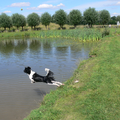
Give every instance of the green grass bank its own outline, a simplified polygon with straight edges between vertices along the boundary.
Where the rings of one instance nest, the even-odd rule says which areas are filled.
[[[26,120],[116,120],[120,119],[120,65],[120,40],[119,31],[117,34],[115,30],[112,30],[110,35],[103,38],[101,40],[97,46],[93,48],[90,54],[92,57],[88,59],[83,61],[79,64],[77,69],[74,72],[73,76],[65,82],[65,85],[60,87],[53,91],[52,91],[44,97],[44,99],[40,105],[40,107],[32,111],[31,111],[30,115],[23,119]],[[80,81],[79,82],[75,83],[76,80]]]
[[[17,29],[16,27],[12,27],[11,29],[11,33],[9,29],[6,29],[4,32],[3,28],[0,28],[0,40],[7,39],[11,39],[24,38],[22,39],[27,38],[61,38],[59,37],[63,38],[76,39],[82,41],[95,41],[100,40],[103,36],[104,38],[105,34],[109,34],[109,30],[108,26],[106,26],[107,28],[106,32],[104,27],[103,29],[102,27],[98,25],[94,25],[93,28],[89,29],[90,28],[86,28],[86,26],[80,25],[75,28],[77,29],[73,29],[73,26],[67,25],[65,25],[65,29],[61,30],[58,30],[59,27],[60,26],[54,23],[50,23],[49,30],[43,28],[46,28],[42,25],[37,26],[37,28],[42,28],[39,30],[34,30],[27,26],[23,29],[28,31],[21,31],[21,28]],[[112,25],[112,28],[110,28],[110,31],[114,29]],[[117,29],[120,29],[118,28],[115,30],[118,31]],[[14,29],[14,33],[13,31],[12,29]]]

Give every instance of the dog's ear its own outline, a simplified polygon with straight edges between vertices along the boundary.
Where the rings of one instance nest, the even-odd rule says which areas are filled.
[[[31,69],[32,68],[28,66],[27,68]]]

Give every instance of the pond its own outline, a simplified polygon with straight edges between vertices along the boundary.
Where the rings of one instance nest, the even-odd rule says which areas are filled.
[[[54,86],[50,86],[44,83],[39,83],[31,84],[29,79],[28,77],[23,71],[26,66],[29,66],[35,71],[41,75],[45,75],[46,74],[45,69],[46,68],[52,69],[50,70],[54,72],[55,79],[58,81],[63,82],[70,78],[77,67],[78,64],[80,60],[83,60],[89,58],[89,53],[92,47],[96,45],[97,43],[98,42],[90,43],[81,43],[77,41],[71,40],[58,39],[54,40],[46,39],[16,39],[12,40],[6,40],[0,41],[0,120],[21,120],[29,114],[31,110],[32,110],[39,107],[42,100],[45,95],[46,94],[50,92],[50,90],[54,90],[58,87]]]

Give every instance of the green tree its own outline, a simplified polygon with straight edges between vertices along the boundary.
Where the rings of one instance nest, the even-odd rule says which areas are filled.
[[[30,25],[32,29],[33,27],[33,25],[35,30],[35,26],[36,26],[40,24],[40,16],[36,13],[32,13],[27,16],[27,22],[29,27]]]
[[[115,17],[111,17],[108,23],[109,24],[117,24],[117,21]]]
[[[85,9],[83,16],[84,14],[84,19],[89,26],[90,27],[92,27],[93,23],[94,25],[95,23],[98,19],[98,12],[94,9],[96,8],[93,8],[89,7],[86,11]]]
[[[87,23],[83,15],[82,17],[81,25],[82,23],[82,25],[86,25]]]
[[[70,14],[68,14],[66,18],[66,24],[69,24],[70,26]]]
[[[46,30],[47,29],[47,25],[48,27],[51,21],[51,15],[47,12],[45,12],[45,13],[41,15],[41,23],[46,26]]]
[[[51,20],[52,23],[55,23],[55,17],[54,16],[56,15],[52,15]]]
[[[26,26],[26,20],[25,16],[21,15],[20,16],[20,25],[22,28],[23,31],[23,27]]]
[[[118,15],[116,19],[116,20],[120,22],[120,15]]]
[[[61,29],[62,27],[63,29],[63,25],[66,23],[66,19],[67,15],[64,11],[64,10],[61,9],[55,12],[55,17],[54,15],[56,24],[59,24]]]
[[[112,16],[111,19],[115,21],[116,21],[117,16],[116,18],[116,16]]]
[[[16,26],[17,28],[17,30],[20,26],[21,21],[20,16],[18,13],[16,13],[11,16],[12,18],[13,26]]]
[[[0,16],[0,26],[4,28],[5,31],[7,27],[8,28],[10,29],[11,26],[12,28],[12,21],[10,17],[11,16],[9,16],[4,13],[3,12]]]
[[[102,24],[101,23],[100,15],[101,11],[97,11],[98,13],[98,19],[95,24],[98,25]]]
[[[100,20],[103,25],[107,24],[109,22],[110,18],[110,13],[106,10],[102,10],[100,13]]]
[[[78,10],[72,10],[69,15],[70,15],[70,22],[73,26],[74,24],[74,28],[75,27],[80,24],[80,23],[82,20],[82,16],[80,11]]]

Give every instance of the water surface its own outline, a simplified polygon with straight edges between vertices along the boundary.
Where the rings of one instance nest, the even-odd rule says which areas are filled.
[[[0,120],[21,120],[29,114],[31,110],[32,110],[40,106],[40,102],[41,102],[44,96],[44,95],[57,88],[56,86],[50,86],[44,83],[39,83],[31,84],[29,79],[27,75],[23,72],[24,68],[24,67],[29,66],[35,71],[41,75],[45,75],[47,73],[43,70],[48,67],[50,70],[54,72],[56,80],[62,82],[66,81],[68,79],[72,76],[73,71],[77,68],[77,64],[79,60],[87,59],[89,56],[90,49],[95,45],[98,43],[80,43],[76,41],[70,40],[45,40],[47,39],[42,40],[30,39],[19,40],[13,39],[15,40],[8,40],[0,41]]]

